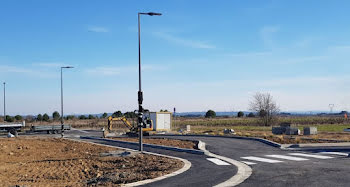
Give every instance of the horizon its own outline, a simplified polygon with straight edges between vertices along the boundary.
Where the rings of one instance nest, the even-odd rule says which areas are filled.
[[[138,65],[137,12],[161,12],[162,16],[141,16],[142,87],[144,92],[144,108],[154,111],[165,109],[171,112],[175,106],[178,113],[196,111],[246,111],[254,93],[259,92],[270,93],[282,111],[329,111],[329,104],[334,104],[333,111],[348,111],[350,107],[350,82],[348,70],[350,65],[347,61],[350,57],[350,27],[347,23],[350,5],[349,1],[321,2],[315,0],[286,2],[276,1],[220,1],[220,3],[211,1],[160,1],[156,0],[123,2],[119,1],[53,1],[35,0],[30,2],[0,1],[0,17],[4,18],[0,32],[0,82],[6,82],[6,110],[8,115],[36,115],[60,110],[60,67],[70,65],[76,68],[64,71],[64,115],[77,114],[94,114],[106,111],[133,111],[137,109]],[[3,93],[0,94],[0,113],[3,114]]]

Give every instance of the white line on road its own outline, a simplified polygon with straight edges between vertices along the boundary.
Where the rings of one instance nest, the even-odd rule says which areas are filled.
[[[230,164],[219,159],[215,158],[208,158],[206,159],[218,165],[230,165]]]
[[[345,156],[349,156],[349,154],[348,153],[336,152],[319,152],[319,154],[329,154],[334,155]]]
[[[264,156],[270,157],[283,159],[297,161],[301,161],[310,160],[308,159],[302,158],[289,156],[283,155],[266,155]]]
[[[82,130],[74,128],[70,128],[73,130],[74,130],[85,133],[89,133],[89,132]]]
[[[257,163],[245,161],[240,161],[248,165],[253,165]]]
[[[250,156],[248,157],[240,157],[243,159],[258,161],[262,162],[273,163],[279,163],[284,161],[274,160],[265,158]]]
[[[289,153],[290,155],[297,156],[309,157],[313,158],[324,159],[329,159],[334,158],[334,157],[319,155],[308,154],[300,153]]]

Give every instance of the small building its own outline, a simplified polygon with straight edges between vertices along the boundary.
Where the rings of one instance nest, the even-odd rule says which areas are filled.
[[[156,131],[170,131],[171,129],[172,117],[172,113],[170,112],[150,112],[150,117],[153,122],[153,130]]]

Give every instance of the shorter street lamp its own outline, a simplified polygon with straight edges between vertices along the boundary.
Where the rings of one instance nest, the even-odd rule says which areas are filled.
[[[71,66],[64,66],[66,67],[61,67],[61,136],[63,139],[64,133],[64,122],[63,115],[64,117],[63,108],[63,69],[66,69],[75,68]]]
[[[4,94],[3,92],[4,98],[4,123],[6,120],[6,94],[5,96],[6,92],[5,89],[6,91],[6,82],[3,82],[4,88],[3,86],[4,91],[3,89]]]

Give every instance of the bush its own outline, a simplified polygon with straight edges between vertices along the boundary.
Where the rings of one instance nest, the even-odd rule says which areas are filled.
[[[54,111],[52,115],[54,120],[58,120],[60,117],[60,116],[59,112],[55,111],[55,113]]]
[[[124,116],[127,118],[137,118],[137,114],[134,112],[126,112],[125,114],[124,112]]]
[[[80,115],[79,118],[79,119],[84,120],[88,118],[84,115]]]
[[[241,118],[239,117],[244,117],[244,113],[241,111],[240,110],[237,114],[237,117]]]
[[[255,117],[254,113],[250,112],[248,115],[248,117]]]
[[[8,115],[6,115],[5,120],[7,122],[14,122],[15,119],[12,117]]]
[[[14,117],[16,121],[22,121],[23,120],[22,116],[18,115],[17,115]]]
[[[205,115],[206,118],[215,118],[216,116],[216,115],[215,111],[212,110],[208,110]]]
[[[88,119],[95,119],[95,116],[94,116],[90,114],[89,116],[88,114]]]
[[[113,117],[121,117],[123,115],[121,111],[117,111],[113,113],[112,116]]]
[[[106,112],[102,114],[101,118],[106,118],[108,115]]]
[[[36,118],[37,121],[42,121],[43,120],[43,116],[40,114],[38,114]]]
[[[44,121],[48,122],[50,119],[48,115],[48,114],[45,113],[43,116],[43,121]]]
[[[69,115],[64,118],[67,120],[71,120],[75,119],[75,116],[73,115]]]

